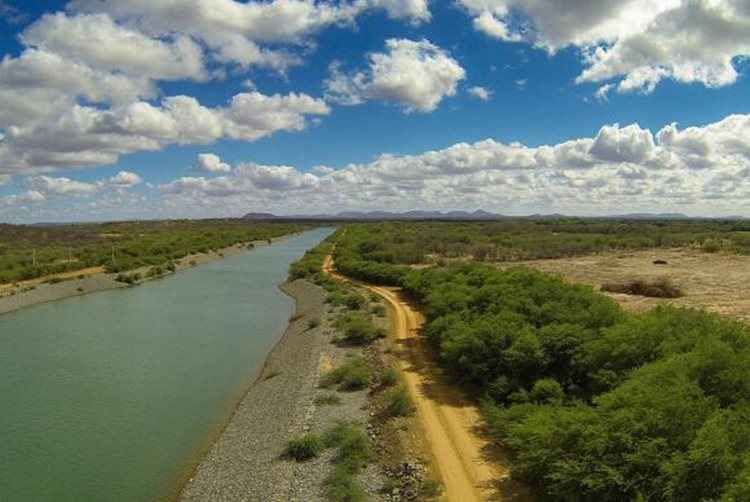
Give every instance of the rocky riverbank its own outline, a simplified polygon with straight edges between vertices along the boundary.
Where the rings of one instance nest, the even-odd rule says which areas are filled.
[[[331,393],[319,388],[320,377],[356,350],[331,343],[335,336],[333,308],[325,303],[326,291],[302,279],[283,285],[283,290],[297,299],[296,311],[283,337],[269,355],[258,378],[242,399],[225,429],[184,487],[180,496],[181,501],[284,501],[311,502],[325,500],[324,480],[331,471],[334,451],[330,450],[309,461],[298,462],[284,457],[283,453],[289,440],[307,433],[321,434],[340,422],[354,422],[366,427],[371,417],[368,389],[352,392],[338,392],[336,403],[326,403],[321,398]],[[379,463],[371,463],[357,478],[371,500],[385,500],[383,489],[387,482]]]

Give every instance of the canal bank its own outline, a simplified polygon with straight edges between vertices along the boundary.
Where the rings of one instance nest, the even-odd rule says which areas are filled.
[[[238,389],[251,379],[287,325],[294,302],[276,287],[285,279],[289,264],[331,232],[321,228],[266,247],[190,270],[166,280],[42,305],[0,316],[0,405],[5,412],[0,418],[0,435],[5,447],[0,452],[0,469],[6,474],[0,481],[0,498],[7,500],[152,500],[166,496],[182,473],[186,458],[190,458],[236,403]]]

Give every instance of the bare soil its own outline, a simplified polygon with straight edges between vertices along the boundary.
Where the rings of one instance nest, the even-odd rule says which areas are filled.
[[[550,273],[559,275],[571,282],[593,285],[598,291],[603,283],[627,282],[636,279],[651,281],[661,278],[667,278],[682,290],[684,296],[673,299],[651,298],[640,296],[604,292],[628,310],[637,312],[647,310],[661,304],[670,304],[683,307],[702,308],[724,315],[735,317],[746,321],[750,320],[750,257],[731,254],[712,254],[690,249],[654,250],[628,252],[610,252],[582,257],[558,259],[524,261],[519,263],[499,265],[504,269],[513,265],[525,265]],[[668,264],[653,264],[657,260],[664,260]]]

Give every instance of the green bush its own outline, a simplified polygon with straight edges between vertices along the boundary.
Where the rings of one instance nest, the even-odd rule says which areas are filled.
[[[321,437],[313,434],[306,434],[306,435],[290,440],[288,443],[285,451],[285,455],[299,462],[311,459],[317,457],[323,450],[325,445]]]
[[[365,431],[359,425],[348,423],[339,423],[326,433],[324,438],[325,446],[337,448],[337,453],[334,459],[335,467],[324,483],[327,500],[337,502],[357,502],[365,499],[365,494],[356,479],[357,474],[373,459],[372,445]]]
[[[371,320],[360,313],[350,313],[337,320],[336,326],[341,332],[340,342],[353,345],[366,345],[371,343],[377,339],[385,336],[385,332],[373,324]]]
[[[414,412],[414,406],[410,397],[408,391],[404,385],[400,385],[387,391],[385,396],[386,406],[386,413],[392,417],[396,417],[407,416]]]
[[[358,294],[354,293],[346,296],[345,301],[345,306],[350,310],[360,310],[366,301],[364,297]]]
[[[413,271],[404,280],[404,288],[424,305],[427,316],[425,333],[451,374],[484,397],[483,411],[493,439],[510,450],[513,472],[528,483],[543,500],[641,500],[666,501],[739,500],[749,485],[743,481],[750,471],[750,429],[745,425],[750,416],[750,328],[743,324],[701,311],[662,307],[637,315],[627,314],[607,298],[587,287],[568,284],[557,278],[519,267],[501,271],[477,264]]]
[[[348,391],[360,390],[369,386],[370,380],[370,369],[366,361],[360,356],[355,356],[350,358],[339,367],[331,371],[324,376],[321,383],[322,387],[329,387],[337,384],[339,390]]]
[[[389,387],[393,386],[399,381],[399,376],[397,370],[391,367],[388,367],[381,372],[380,378],[380,382],[382,386]]]

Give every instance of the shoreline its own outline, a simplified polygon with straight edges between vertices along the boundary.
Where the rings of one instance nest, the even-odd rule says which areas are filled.
[[[44,279],[35,279],[30,281],[20,282],[20,291],[13,294],[5,294],[0,297],[0,318],[6,314],[43,304],[106,291],[138,286],[153,280],[166,279],[182,271],[220,260],[228,256],[233,256],[252,251],[255,247],[272,245],[284,239],[290,238],[301,234],[301,231],[273,238],[270,244],[265,240],[245,242],[240,243],[208,253],[198,253],[186,256],[175,262],[176,270],[157,277],[147,278],[135,284],[126,284],[115,280],[116,273],[99,272],[54,283],[44,281],[61,275],[74,276],[78,271],[54,275]],[[140,272],[144,276],[149,267],[128,271],[128,273]],[[253,249],[247,247],[253,243]],[[0,292],[2,287],[8,285],[0,285]]]
[[[281,454],[288,438],[303,431],[312,405],[325,336],[322,326],[308,328],[309,319],[323,317],[325,310],[325,292],[320,287],[300,279],[282,284],[278,287],[295,301],[295,307],[285,330],[266,356],[263,362],[249,379],[249,384],[234,405],[227,418],[204,441],[196,450],[194,458],[189,461],[185,472],[176,482],[167,499],[184,501],[219,500],[238,500],[238,496],[252,496],[251,500],[287,500],[294,477],[294,465],[282,459]]]
[[[258,367],[238,386],[237,390],[230,395],[222,409],[222,418],[200,442],[194,449],[186,461],[180,466],[178,475],[171,481],[167,493],[157,499],[160,501],[167,502],[173,502],[180,499],[187,486],[193,479],[197,473],[199,468],[221,437],[236,414],[240,405],[254,386],[261,382],[264,374],[269,366],[271,356],[278,347],[286,342],[293,321],[299,313],[299,298],[294,289],[290,287],[291,282],[287,280],[277,286],[279,290],[293,300],[294,304],[289,319],[284,327],[280,329],[280,334]]]

